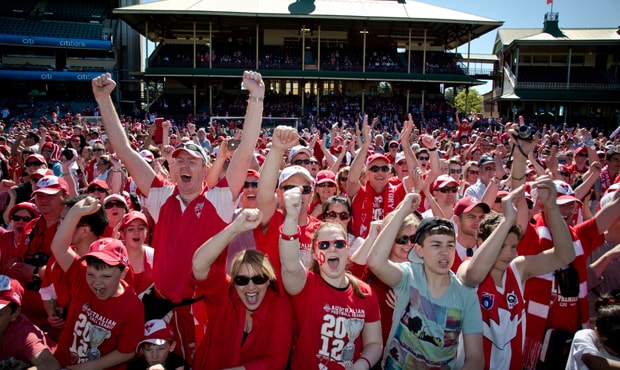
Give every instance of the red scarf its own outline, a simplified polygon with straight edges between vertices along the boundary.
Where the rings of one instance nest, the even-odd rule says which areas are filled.
[[[353,219],[351,225],[351,231],[353,235],[365,238],[368,234],[371,221],[381,220],[390,212],[394,210],[404,197],[405,193],[404,188],[402,184],[395,185],[388,183],[385,187],[382,193],[377,193],[367,181],[365,186],[361,187],[352,202],[353,214]],[[382,203],[382,215],[375,214],[375,207],[374,202],[381,199]]]
[[[526,336],[523,354],[523,369],[535,369],[539,358],[543,339],[548,321],[548,317],[552,300],[552,292],[553,272],[530,278],[525,287],[526,311]],[[579,274],[580,285],[579,286],[578,304],[579,318],[566,317],[566,320],[578,319],[581,324],[582,328],[589,328],[587,278],[587,256],[584,252],[583,247],[574,229],[569,226],[576,257],[572,264]],[[539,238],[538,253],[553,247],[551,234],[544,221],[544,217],[539,217],[536,227]]]

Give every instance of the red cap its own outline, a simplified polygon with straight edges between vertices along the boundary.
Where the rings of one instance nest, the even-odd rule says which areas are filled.
[[[4,308],[12,302],[20,306],[22,301],[22,297],[24,293],[24,289],[18,281],[14,279],[12,279],[5,275],[0,275],[0,309]]]
[[[54,195],[61,191],[68,192],[68,185],[65,180],[59,177],[51,175],[48,175],[41,178],[36,184],[37,188],[33,193],[33,195],[40,193],[51,195]]]
[[[132,222],[136,220],[140,220],[143,221],[148,227],[148,221],[146,217],[142,212],[135,211],[131,211],[124,215],[120,225],[120,229],[123,229]]]
[[[373,161],[378,160],[383,160],[389,164],[390,162],[390,161],[385,155],[378,153],[377,153],[370,155],[367,159],[366,164],[367,166],[371,164]]]
[[[445,174],[437,177],[437,179],[433,182],[430,190],[433,191],[447,186],[452,184],[457,186],[460,184],[457,180],[450,176]]]
[[[471,212],[475,207],[479,206],[483,209],[484,213],[490,213],[490,208],[487,204],[480,201],[479,199],[472,196],[467,196],[458,201],[454,209],[454,215],[459,216],[465,213]]]
[[[578,148],[574,151],[575,156],[576,155],[577,155],[583,152],[586,152],[587,154],[587,148],[584,146],[582,146]]]
[[[322,170],[317,173],[316,180],[316,184],[319,184],[327,182],[331,182],[337,185],[336,178],[335,174],[330,170]]]
[[[87,187],[87,192],[92,188],[96,186],[100,187],[106,190],[109,190],[109,186],[108,186],[107,182],[100,179],[96,179],[89,183]]]
[[[120,240],[112,238],[102,238],[92,243],[89,248],[89,252],[81,257],[80,260],[82,260],[89,256],[94,257],[102,261],[106,264],[112,266],[116,266],[120,264],[127,267],[129,263],[128,257],[125,245]]]
[[[10,219],[14,213],[20,210],[26,210],[30,212],[35,218],[39,216],[39,213],[37,208],[36,205],[30,202],[21,202],[12,207],[10,211],[8,216],[9,218]]]
[[[33,179],[39,179],[45,176],[52,175],[53,175],[53,171],[50,169],[44,168],[40,168],[30,174],[30,178]]]
[[[260,177],[260,173],[258,171],[250,169],[249,170],[248,168],[246,177],[251,177],[259,179]]]
[[[45,164],[47,163],[45,159],[41,154],[36,153],[30,155],[26,158],[25,163],[35,160],[38,162]]]
[[[169,324],[165,321],[161,319],[153,319],[155,320],[150,320],[145,323],[144,336],[143,340],[138,343],[136,351],[138,350],[141,344],[146,343],[150,343],[156,345],[162,345],[166,343],[170,338],[173,338],[173,332]]]

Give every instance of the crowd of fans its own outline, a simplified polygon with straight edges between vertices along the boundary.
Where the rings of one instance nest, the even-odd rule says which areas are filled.
[[[278,126],[271,131],[260,127],[267,110],[292,110],[293,101],[271,100],[259,73],[245,71],[242,78],[250,96],[243,102],[245,120],[198,128],[191,120],[182,128],[153,114],[146,120],[118,116],[110,97],[117,84],[106,73],[91,82],[101,123],[89,123],[75,116],[2,124],[0,140],[0,268],[0,367],[170,369],[244,368],[249,369],[368,369],[417,368],[554,369],[620,365],[620,268],[620,143],[615,132],[595,132],[582,127],[527,125],[521,116],[518,122],[492,122],[451,111],[442,101],[427,100],[425,108],[439,116],[454,115],[453,124],[416,124],[415,115],[400,116],[405,106],[380,98],[365,101],[370,115],[361,115],[358,100],[340,97],[321,99],[321,119],[310,120],[306,127]]]

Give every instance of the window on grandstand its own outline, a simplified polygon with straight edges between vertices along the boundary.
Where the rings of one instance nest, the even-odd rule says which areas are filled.
[[[572,55],[571,60],[571,64],[579,64],[583,65],[585,62],[585,56],[583,55]]]
[[[532,59],[532,63],[535,64],[548,64],[549,62],[549,56],[547,55],[533,55]]]
[[[567,55],[552,55],[551,58],[551,63],[554,64],[561,64],[565,65],[567,62]]]
[[[519,60],[519,64],[531,64],[531,55],[520,55]]]

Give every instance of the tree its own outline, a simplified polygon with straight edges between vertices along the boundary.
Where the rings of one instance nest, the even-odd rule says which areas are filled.
[[[454,106],[458,111],[468,115],[472,113],[478,113],[482,112],[482,98],[476,90],[470,89],[468,95],[466,89],[463,89],[455,96],[454,101]]]

